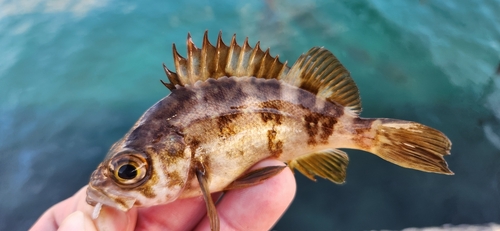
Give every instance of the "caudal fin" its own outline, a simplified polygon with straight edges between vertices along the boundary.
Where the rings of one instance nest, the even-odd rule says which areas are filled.
[[[369,151],[388,161],[403,167],[429,172],[451,175],[455,174],[448,168],[448,166],[443,157],[450,154],[451,142],[442,132],[427,126],[418,123],[406,121],[389,119],[377,119],[372,123],[371,130],[372,134],[377,134],[373,138],[373,142]]]

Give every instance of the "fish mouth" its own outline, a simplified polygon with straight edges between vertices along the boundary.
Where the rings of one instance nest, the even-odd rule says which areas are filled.
[[[132,208],[136,201],[136,198],[126,197],[121,196],[113,197],[112,197],[103,191],[96,188],[89,184],[89,185],[86,192],[87,194],[86,201],[89,205],[94,206],[95,206],[99,203],[115,208],[119,209],[125,212]]]

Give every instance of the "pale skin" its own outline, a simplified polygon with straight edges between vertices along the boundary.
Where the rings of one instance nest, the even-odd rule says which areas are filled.
[[[283,214],[292,201],[296,190],[296,184],[293,174],[289,168],[285,168],[282,172],[258,185],[242,189],[227,192],[217,206],[221,230],[269,230]],[[199,197],[191,198],[174,201],[173,203],[146,208],[133,208],[126,213],[109,207],[103,206],[99,220],[99,228],[104,226],[110,230],[138,231],[145,230],[209,230],[210,226],[203,198]],[[44,230],[73,231],[96,231],[96,226],[91,218],[93,207],[85,203],[86,191],[86,185],[73,196],[53,206],[42,215],[30,230],[35,231]],[[258,163],[252,169],[270,166],[284,165],[281,161],[268,159]]]

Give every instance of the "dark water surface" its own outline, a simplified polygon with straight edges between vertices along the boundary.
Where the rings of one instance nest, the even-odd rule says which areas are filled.
[[[26,230],[50,206],[70,196],[87,183],[90,174],[104,156],[111,144],[120,138],[146,109],[169,92],[158,82],[165,77],[160,63],[172,66],[171,45],[175,41],[184,55],[186,34],[190,31],[196,43],[200,45],[203,32],[208,28],[212,42],[220,29],[226,42],[236,32],[240,44],[247,35],[252,45],[261,40],[261,47],[271,47],[271,53],[293,63],[299,55],[313,46],[323,46],[333,51],[351,72],[360,89],[364,107],[362,117],[389,117],[417,121],[439,129],[448,135],[453,143],[452,155],[446,159],[456,175],[450,176],[423,173],[398,167],[367,153],[348,150],[351,159],[346,184],[339,186],[323,180],[312,182],[297,173],[298,191],[294,202],[274,229],[281,230],[339,230],[394,229],[450,224],[480,224],[500,221],[500,76],[495,74],[500,58],[500,1],[377,0],[367,1],[258,1],[181,1],[177,3],[75,0],[29,1],[0,1],[0,164],[0,230]]]

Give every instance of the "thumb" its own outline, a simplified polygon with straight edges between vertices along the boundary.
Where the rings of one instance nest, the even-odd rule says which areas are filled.
[[[99,229],[99,230],[118,231],[132,231],[134,230],[137,217],[137,209],[133,208],[127,212],[124,212],[114,208],[108,207],[110,206],[103,205],[99,215],[96,219],[92,221]],[[89,220],[91,218],[87,216]]]
[[[65,218],[58,229],[58,231],[96,231],[96,228],[90,218],[90,217],[84,215],[84,213],[80,211],[77,211],[72,213],[67,217]]]

